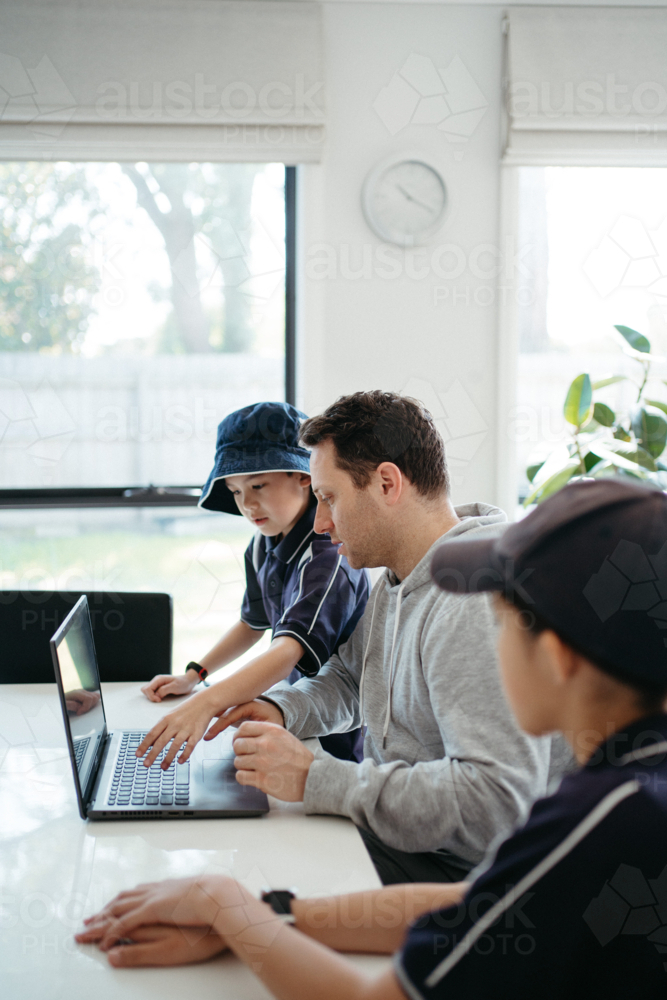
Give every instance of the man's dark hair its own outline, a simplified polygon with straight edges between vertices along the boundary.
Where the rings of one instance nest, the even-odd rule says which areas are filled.
[[[384,462],[393,462],[423,497],[433,498],[449,494],[449,479],[446,465],[443,441],[435,426],[432,416],[419,401],[390,392],[375,390],[341,397],[320,415],[309,419],[301,425],[300,439],[308,448],[330,439],[335,445],[337,466],[348,473],[359,490],[368,485],[372,473]]]

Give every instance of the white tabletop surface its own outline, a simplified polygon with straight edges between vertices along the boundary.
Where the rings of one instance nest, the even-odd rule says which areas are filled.
[[[83,917],[95,911],[118,892],[140,882],[212,872],[229,873],[257,894],[261,886],[296,887],[301,895],[325,895],[379,887],[379,880],[355,827],[347,819],[304,815],[301,804],[285,804],[271,798],[271,811],[265,817],[245,819],[92,822],[80,820],[55,685],[1,685],[0,696],[0,994],[7,1000],[75,1000],[92,996],[97,1000],[189,997],[260,1000],[270,994],[233,956],[222,956],[207,963],[171,969],[113,970],[95,947],[76,945],[72,938]],[[147,702],[135,684],[104,684],[103,690],[109,728],[148,728],[170,707]],[[387,958],[355,957],[355,963],[377,974],[387,967]]]

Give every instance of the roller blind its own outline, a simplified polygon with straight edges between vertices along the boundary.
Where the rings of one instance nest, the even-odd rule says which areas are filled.
[[[507,134],[504,162],[517,164],[646,165],[667,165],[667,10],[658,8],[589,8],[542,7],[509,9],[507,20],[506,79]]]
[[[0,156],[5,159],[186,160],[315,162],[320,158],[324,135],[324,87],[319,4],[310,1],[284,3],[279,0],[84,0],[52,0],[41,2],[8,0],[0,7]]]

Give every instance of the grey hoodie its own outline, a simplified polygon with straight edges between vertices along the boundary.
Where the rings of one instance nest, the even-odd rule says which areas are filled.
[[[474,532],[476,537],[496,535],[504,530],[505,514],[499,509],[480,503],[455,508],[460,522],[436,542],[402,583],[386,570],[374,587],[364,614],[351,637],[314,677],[272,687],[267,697],[282,709],[287,729],[301,739],[367,726],[363,763],[345,762],[322,753],[311,763],[303,803],[307,813],[345,815],[390,846],[408,852],[447,851],[469,863],[478,863],[492,840],[522,821],[534,799],[545,794],[551,770],[562,770],[566,759],[559,747],[559,759],[551,769],[551,738],[532,739],[519,731],[501,689],[495,650],[496,625],[488,595],[445,594],[431,583],[430,566],[433,553],[442,540]]]

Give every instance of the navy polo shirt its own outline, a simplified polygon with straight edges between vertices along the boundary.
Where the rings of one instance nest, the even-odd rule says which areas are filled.
[[[253,629],[261,630],[272,629],[272,638],[284,635],[294,637],[304,648],[304,655],[297,665],[298,672],[306,676],[314,676],[340,645],[350,637],[363,613],[369,595],[369,583],[366,571],[352,569],[327,536],[316,534],[313,527],[316,507],[313,503],[285,538],[267,537],[258,532],[245,553],[246,589],[240,618]]]
[[[411,1000],[483,1000],[561,1000],[575,998],[614,1000],[664,1000],[667,995],[667,715],[661,714],[640,720],[610,738],[583,768],[563,780],[555,794],[536,803],[525,826],[502,844],[488,867],[479,874],[461,905],[424,916],[411,928],[394,964],[402,988]]]

